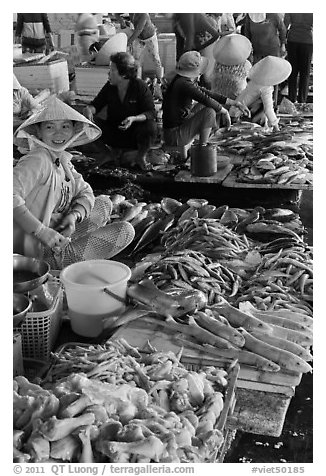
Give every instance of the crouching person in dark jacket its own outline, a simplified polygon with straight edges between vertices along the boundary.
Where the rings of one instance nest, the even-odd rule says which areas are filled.
[[[106,119],[98,124],[102,130],[102,140],[108,145],[114,148],[131,149],[137,149],[136,164],[143,170],[148,170],[150,166],[146,159],[147,152],[155,141],[157,130],[155,119],[155,108],[152,94],[145,82],[137,77],[137,65],[132,54],[120,52],[111,56],[111,61],[109,75],[109,80],[90,104],[83,110],[84,114],[88,119],[93,120],[93,114],[100,112],[107,105],[107,112]]]

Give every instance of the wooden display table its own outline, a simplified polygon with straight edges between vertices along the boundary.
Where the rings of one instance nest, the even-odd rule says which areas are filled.
[[[208,184],[219,184],[223,182],[223,181],[229,174],[233,168],[233,164],[229,164],[224,168],[217,171],[213,176],[205,177],[193,176],[190,171],[184,170],[181,171],[175,176],[174,180],[177,182],[201,183]]]
[[[313,190],[313,184],[297,184],[293,183],[287,184],[277,184],[253,182],[240,182],[236,180],[237,177],[235,172],[232,172],[223,180],[222,185],[224,187],[250,189],[262,189],[277,190],[281,189],[286,190]]]

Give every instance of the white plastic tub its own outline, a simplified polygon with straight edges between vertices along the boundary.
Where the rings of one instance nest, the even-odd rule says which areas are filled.
[[[129,267],[122,263],[109,260],[89,260],[72,264],[61,271],[60,277],[65,289],[72,330],[80,335],[88,337],[95,337],[101,334],[104,328],[109,328],[111,323],[125,310],[125,304],[127,287],[127,283],[131,276],[131,271]]]

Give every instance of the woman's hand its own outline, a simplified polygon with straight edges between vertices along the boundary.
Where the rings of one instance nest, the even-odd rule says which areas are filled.
[[[128,129],[132,124],[134,122],[135,122],[136,117],[134,116],[128,116],[122,121],[118,127],[119,127],[119,129],[124,131]]]
[[[222,116],[223,124],[226,129],[229,130],[231,129],[231,119],[228,110],[224,108],[222,108],[220,112]]]
[[[60,232],[62,236],[66,237],[70,237],[75,231],[76,226],[77,216],[75,213],[68,213],[68,214],[64,216],[62,220],[58,226],[56,226],[56,231]]]
[[[287,54],[287,52],[285,44],[282,44],[280,50],[280,52],[281,58],[285,58]]]
[[[249,108],[245,105],[239,101],[235,100],[230,100],[229,103],[233,106],[240,110],[242,114],[248,117],[250,117],[251,114]]]
[[[37,239],[46,246],[47,246],[52,249],[55,248],[63,248],[67,245],[70,240],[62,234],[59,233],[55,230],[51,228],[43,226],[35,235]]]
[[[93,106],[89,105],[87,105],[83,110],[83,115],[88,119],[91,121],[93,121],[93,116],[95,112],[95,108]]]

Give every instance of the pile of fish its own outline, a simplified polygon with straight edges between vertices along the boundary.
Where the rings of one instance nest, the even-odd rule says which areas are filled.
[[[216,259],[237,258],[246,253],[249,249],[249,243],[245,235],[241,236],[231,230],[219,220],[210,218],[198,218],[194,217],[183,221],[166,232],[162,238],[162,242],[166,253],[173,253],[188,248],[204,254],[212,258]]]
[[[311,141],[311,144],[307,144],[311,154],[313,151],[312,140],[313,126],[313,122],[312,118],[308,118],[302,115],[298,115],[294,116],[284,116],[280,118],[279,126],[292,134],[296,134],[300,135],[309,133],[311,137],[307,139]]]
[[[240,364],[245,364],[264,371],[277,372],[281,370],[297,373],[308,372],[312,370],[308,362],[313,359],[308,349],[312,344],[312,318],[304,312],[286,310],[273,312],[260,311],[249,302],[241,303],[246,306],[243,310],[238,309],[221,296],[211,305],[204,305],[193,311],[177,315],[173,314],[173,307],[161,309],[154,303],[156,299],[152,296],[152,300],[143,311],[143,315],[139,317],[137,329],[140,333],[143,325],[145,329],[151,329],[154,336],[160,329],[168,336],[168,340],[164,345],[164,349],[168,349],[168,341],[174,342],[177,345],[183,345],[185,353],[191,352],[198,356],[203,355],[207,358],[226,359],[226,362],[236,358]]]
[[[313,113],[313,103],[297,103],[295,106],[298,112],[301,113]]]
[[[136,306],[119,319],[121,325],[137,319],[137,332],[141,333],[143,327],[146,336],[149,329],[154,337],[159,330],[167,335],[167,340],[163,341],[161,350],[169,350],[169,343],[183,346],[185,355],[194,358],[205,356],[205,358],[223,360],[229,362],[235,359],[240,363],[265,371],[275,372],[282,371],[298,373],[312,371],[308,362],[313,359],[308,349],[312,344],[312,317],[309,311],[302,306],[296,308],[288,298],[285,302],[287,307],[262,310],[239,292],[239,302],[233,306],[228,295],[226,299],[220,294],[214,296],[215,303],[210,303],[208,292],[189,288],[184,290],[169,286],[163,291],[157,287],[151,279],[146,278],[129,286],[128,293]],[[168,268],[171,273],[176,271]]]
[[[154,334],[161,327],[170,337],[171,341],[184,346],[185,352],[189,350],[214,358],[237,359],[241,363],[266,371],[279,371],[280,369],[293,372],[306,372],[312,370],[306,362],[312,359],[308,349],[312,344],[312,307],[304,300],[305,296],[296,297],[296,289],[289,285],[285,292],[282,283],[272,281],[267,284],[258,281],[260,273],[264,276],[265,267],[272,260],[271,266],[279,261],[286,266],[289,273],[287,279],[296,279],[298,275],[294,266],[295,261],[292,254],[291,262],[287,262],[282,253],[263,256],[260,266],[260,272],[255,274],[251,281],[236,279],[234,285],[237,292],[233,297],[220,286],[216,288],[210,277],[202,276],[202,269],[207,272],[211,267],[201,264],[201,269],[196,265],[191,268],[184,263],[193,264],[188,258],[199,254],[186,249],[176,255],[166,256],[155,256],[155,264],[151,264],[151,258],[143,263],[145,267],[145,278],[130,287],[130,297],[142,307],[142,311],[133,310],[134,318],[138,319],[140,325],[151,326]],[[181,303],[175,293],[184,287],[187,294]],[[191,295],[196,291],[205,295]],[[191,305],[186,306],[187,299]],[[307,286],[313,285],[306,281]]]
[[[13,380],[14,462],[25,463],[61,462],[82,463],[158,463],[177,463],[214,462],[224,439],[222,431],[224,424],[220,422],[231,375],[224,368],[202,367],[199,371],[189,370],[180,362],[181,351],[176,355],[171,352],[158,352],[150,347],[147,354],[142,356],[124,340],[109,342],[101,346],[69,347],[63,352],[55,355],[56,359],[54,367],[66,366],[67,362],[72,361],[75,371],[62,375],[57,370],[52,374],[53,382],[35,384],[20,375]]]
[[[187,220],[182,220],[165,232],[161,241],[167,251],[173,251],[187,247],[204,253],[213,258],[235,258],[247,251],[253,244],[252,240],[261,242],[270,241],[275,238],[283,238],[302,243],[302,236],[305,230],[298,215],[287,209],[265,209],[261,207],[256,207],[250,211],[236,208],[230,208],[226,205],[218,208],[208,215],[198,219],[201,209],[194,210]]]
[[[240,166],[235,166],[235,170],[238,182],[247,182],[285,185],[294,184],[307,184],[312,185],[313,179],[312,173],[313,163],[311,159],[307,147],[300,145],[291,145],[284,142],[276,142],[263,150],[255,151],[242,162]]]
[[[313,156],[312,145],[304,143],[302,144],[293,140],[294,136],[293,128],[286,126],[279,132],[271,133],[266,133],[262,128],[253,128],[248,130],[244,130],[241,134],[228,133],[214,139],[218,153],[234,154],[244,158],[240,165],[235,165],[234,171],[238,182],[251,183],[260,183],[284,185],[295,184],[312,184]]]
[[[163,198],[160,202],[152,203],[135,198],[127,199],[123,194],[115,193],[110,196],[113,206],[111,221],[120,220],[127,220],[135,227],[135,237],[133,241],[125,251],[127,255],[133,256],[138,253],[147,251],[154,245],[160,242],[162,247],[169,253],[186,248],[201,252],[214,259],[236,259],[245,254],[252,245],[250,238],[256,241],[269,241],[274,238],[286,238],[296,241],[302,242],[301,237],[305,232],[298,215],[290,210],[276,208],[270,209],[259,207],[249,210],[234,208],[224,205],[217,207],[209,203],[204,199],[190,199],[183,203],[170,197]]]
[[[230,301],[236,303],[242,299],[250,300],[264,310],[282,308],[287,302],[292,305],[308,307],[311,313],[309,304],[312,300],[312,277],[308,272],[302,272],[305,265],[309,270],[312,264],[311,251],[305,244],[302,238],[304,230],[298,215],[290,210],[280,209],[266,209],[259,207],[249,210],[230,208],[225,205],[217,208],[208,204],[206,200],[190,199],[184,204],[168,198],[160,205],[167,211],[163,223],[168,223],[168,228],[164,233],[162,227],[162,218],[159,224],[161,240],[157,252],[140,261],[133,273],[134,282],[145,278],[150,280],[160,289],[196,289],[204,292],[210,304],[216,302],[220,296],[226,296]],[[270,271],[268,267],[271,259],[273,267],[283,267],[283,260],[278,261],[278,253],[291,260],[294,255],[302,264],[302,268],[286,266],[286,273],[281,269],[285,281],[280,282],[280,276],[276,277],[277,272],[265,282],[259,275],[262,268],[264,272]],[[140,244],[144,242],[141,237]]]
[[[157,252],[140,261],[133,271],[133,281],[137,282],[141,279],[148,279],[161,290],[199,290],[205,293],[209,304],[216,302],[220,295],[226,297],[232,302],[237,304],[246,298],[262,310],[279,309],[288,305],[307,308],[310,314],[313,289],[311,272],[303,269],[305,265],[310,270],[312,262],[311,250],[308,250],[302,238],[305,231],[297,214],[290,210],[276,208],[270,209],[259,207],[249,210],[228,207],[227,205],[216,207],[203,199],[190,199],[183,203],[168,197],[163,198],[160,203],[148,203],[133,199],[128,200],[122,194],[115,194],[110,197],[113,205],[111,220],[126,220],[133,224],[135,229],[135,238],[125,251],[127,256],[133,257],[139,253],[148,253],[155,245]],[[285,273],[281,255],[279,262],[277,252],[291,260],[294,255],[301,255],[299,267],[286,265]],[[264,273],[272,271],[273,278],[263,281],[259,274],[263,266]],[[268,266],[273,257],[272,264],[276,269],[269,270]],[[254,275],[259,277],[256,283]]]
[[[182,289],[189,290],[198,290],[203,292],[207,297],[208,304],[212,304],[218,301],[220,296],[226,296],[230,298],[237,295],[241,282],[241,277],[227,267],[216,260],[214,261],[204,254],[200,252],[188,249],[184,249],[165,256],[148,266],[144,274],[143,279],[149,279],[160,289],[169,292]]]
[[[291,303],[296,303],[298,307],[302,306],[306,311],[312,312],[311,308],[308,303],[312,303],[313,299],[313,252],[311,248],[305,248],[298,246],[294,246],[285,249],[281,248],[277,253],[265,253],[255,272],[244,284],[241,290],[243,295],[238,299],[245,300],[253,300],[258,305],[264,305],[263,309],[267,310],[273,309],[278,305],[291,308]],[[307,303],[300,303],[303,299]]]

